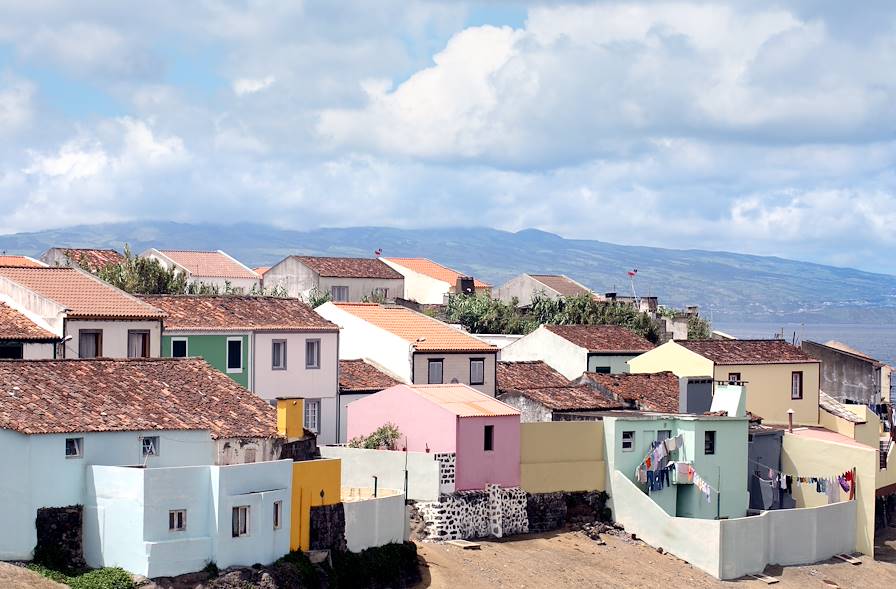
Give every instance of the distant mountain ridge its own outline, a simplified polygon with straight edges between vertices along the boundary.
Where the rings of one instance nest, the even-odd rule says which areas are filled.
[[[497,285],[522,272],[565,274],[600,292],[630,293],[631,287],[625,272],[637,267],[636,286],[639,296],[657,295],[662,303],[679,307],[699,303],[704,314],[720,320],[879,323],[896,321],[896,276],[783,259],[735,253],[619,245],[593,240],[574,240],[531,228],[514,233],[485,228],[402,229],[378,227],[331,228],[297,231],[246,223],[230,225],[176,223],[167,221],[146,221],[77,226],[40,232],[0,235],[0,250],[36,256],[52,246],[121,248],[127,242],[136,253],[150,247],[224,250],[249,266],[269,265],[290,254],[372,257],[380,247],[384,256],[429,258]]]

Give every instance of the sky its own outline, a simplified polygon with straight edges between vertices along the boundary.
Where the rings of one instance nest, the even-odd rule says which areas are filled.
[[[0,227],[0,234],[81,224],[146,219],[225,223],[249,221],[296,229],[376,225],[399,227],[486,226],[513,231],[535,227],[568,237],[677,248],[716,249],[779,256],[896,274],[896,7],[890,1],[867,0],[859,8],[839,0],[676,2],[478,2],[414,0],[123,2],[32,0],[27,2],[0,0]]]

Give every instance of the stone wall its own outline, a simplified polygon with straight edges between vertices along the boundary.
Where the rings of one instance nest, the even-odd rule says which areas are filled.
[[[441,496],[437,502],[418,503],[417,507],[425,526],[425,539],[429,541],[442,541],[454,539],[471,539],[491,536],[500,537],[529,532],[526,505],[526,493],[518,487],[504,489],[496,485],[489,485],[485,491],[462,491]]]
[[[306,437],[282,444],[279,459],[290,459],[294,461],[305,461],[320,458],[320,453],[317,446],[317,438],[313,434]]]
[[[326,550],[345,551],[347,547],[345,535],[345,514],[342,502],[331,505],[318,506],[310,508],[310,550]]]
[[[37,544],[34,550],[34,560],[52,568],[73,569],[81,569],[87,567],[83,556],[82,535],[83,521],[82,506],[75,505],[66,507],[38,508],[35,524],[36,528]]]
[[[435,453],[435,460],[439,462],[439,490],[440,494],[449,494],[454,492],[456,487],[456,453]]]
[[[605,492],[557,492],[551,493],[528,494],[526,508],[530,532],[545,532],[561,528],[568,524],[577,525],[599,521],[609,522],[611,514],[606,507],[608,496]]]

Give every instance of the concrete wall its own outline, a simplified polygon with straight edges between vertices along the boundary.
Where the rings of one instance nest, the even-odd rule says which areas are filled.
[[[542,294],[546,297],[553,299],[561,298],[558,292],[533,279],[532,277],[526,274],[522,274],[513,278],[497,289],[495,297],[505,302],[511,302],[514,297],[518,299],[519,306],[527,306],[531,304],[533,297],[537,294]]]
[[[66,314],[66,307],[4,277],[0,277],[0,301],[6,304],[55,334],[59,335],[63,334],[63,325]]]
[[[24,343],[23,348],[23,359],[27,360],[38,359],[52,359],[54,356],[54,352],[56,345],[53,343]]]
[[[413,384],[428,384],[428,360],[433,359],[443,359],[443,382],[447,384],[455,381],[459,383],[466,384],[490,396],[494,396],[496,391],[496,365],[497,351],[493,352],[463,353],[425,353],[417,352],[413,354]],[[474,385],[470,383],[470,359],[484,359],[484,382],[480,385]]]
[[[291,512],[289,545],[292,550],[309,550],[311,539],[311,507],[335,505],[341,501],[342,465],[339,459],[325,457],[325,459],[296,462],[292,462],[292,485]]]
[[[628,361],[636,357],[638,355],[619,355],[597,354],[589,354],[587,358],[587,372],[597,372],[599,368],[609,368],[610,373],[615,374],[629,373],[629,368]]]
[[[520,427],[520,486],[529,493],[572,492],[577,491],[605,491],[605,474],[603,421],[584,422],[523,423]]]
[[[370,299],[377,289],[387,289],[386,300],[391,301],[397,297],[404,298],[404,279],[349,278],[342,278],[320,277],[319,281],[320,289],[326,292],[331,292],[331,287],[336,286],[348,286],[349,292],[349,301],[354,302],[358,302],[362,301],[366,298]]]
[[[444,304],[445,296],[453,289],[454,285],[419,273],[405,267],[393,261],[384,258],[381,260],[404,276],[404,294],[403,298],[423,304]]]
[[[588,366],[588,351],[558,336],[541,326],[531,333],[501,349],[500,354],[500,359],[506,361],[541,360],[571,380],[580,377]]]
[[[762,417],[765,423],[787,424],[788,420],[787,409],[794,409],[794,424],[818,425],[819,414],[819,363],[801,363],[796,364],[730,365],[716,365],[714,369],[714,378],[718,381],[727,381],[730,373],[740,373],[742,380],[746,381],[747,397],[747,410]],[[794,371],[803,371],[803,397],[800,401],[791,399],[791,378]]]
[[[870,362],[832,348],[809,341],[802,341],[801,348],[809,355],[822,361],[820,382],[821,390],[840,401],[848,400],[864,404],[877,404],[881,402],[881,385],[880,370]],[[888,393],[885,398],[889,397]]]
[[[315,288],[322,292],[329,293],[331,286],[349,286],[349,301],[358,302],[365,296],[369,297],[376,288],[388,288],[388,298],[403,297],[404,293],[404,279],[333,278],[320,276],[295,257],[288,257],[274,265],[264,276],[264,287],[270,289],[281,287],[286,289],[290,297],[302,298],[307,300],[311,291]]]
[[[498,395],[498,399],[520,411],[520,419],[521,423],[551,422],[553,419],[553,411],[542,404],[518,392],[512,392]]]
[[[670,341],[638,356],[628,361],[629,368],[631,373],[655,373],[669,370],[679,377],[704,377],[713,374],[713,363],[709,360],[672,341]]]
[[[347,422],[348,418],[347,407],[352,402],[374,393],[359,393],[357,394],[341,394],[338,396],[339,410],[339,429],[337,443],[345,443],[348,441],[347,432]]]
[[[358,449],[339,446],[321,446],[320,451],[322,456],[341,459],[342,477],[343,485],[353,487],[373,487],[373,477],[377,477],[378,485],[387,488],[403,490],[405,486],[405,470],[407,470],[407,499],[418,501],[433,501],[439,498],[439,465],[433,453]]]
[[[110,358],[128,358],[127,348],[128,332],[132,330],[150,332],[150,357],[161,357],[161,330],[162,324],[160,320],[144,321],[90,321],[67,319],[65,323],[65,335],[72,338],[65,343],[65,358],[79,358],[79,330],[102,330],[102,356]]]
[[[456,476],[455,487],[456,491],[484,489],[487,484],[496,484],[502,487],[517,487],[520,483],[520,425],[519,416],[460,417],[457,423]],[[484,450],[484,429],[488,424],[493,427],[493,450]]]
[[[343,504],[345,515],[345,533],[348,550],[358,552],[367,548],[381,546],[386,544],[404,542],[408,536],[408,516],[406,511],[404,494],[397,490],[379,488],[377,498],[371,496],[353,500],[348,497],[343,496]]]

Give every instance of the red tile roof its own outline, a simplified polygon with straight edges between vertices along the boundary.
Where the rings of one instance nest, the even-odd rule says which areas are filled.
[[[562,296],[576,296],[584,294],[590,294],[591,291],[578,283],[563,275],[536,275],[530,274],[529,276],[549,288],[557,292]]]
[[[517,416],[521,414],[517,409],[475,389],[464,384],[409,385],[401,384],[395,386],[405,388],[425,399],[436,404],[460,417],[501,416]]]
[[[404,279],[401,274],[378,259],[363,258],[295,256],[301,262],[322,276],[327,277],[354,278],[399,279]]]
[[[561,387],[570,385],[570,381],[561,374],[542,361],[500,361],[497,365],[497,378],[496,389],[499,393],[511,390],[547,387]]]
[[[160,319],[165,315],[162,311],[76,268],[60,267],[32,268],[18,268],[0,267],[0,276],[8,279],[62,305],[69,310],[68,317],[79,319],[95,318],[138,319]]]
[[[339,388],[341,392],[376,392],[401,383],[396,379],[364,360],[358,359],[339,361]]]
[[[13,341],[32,341],[59,340],[57,336],[36,324],[20,312],[0,301],[0,340]]]
[[[462,331],[435,319],[400,306],[369,303],[327,303],[366,321],[416,346],[416,350],[422,352],[478,352],[497,353],[497,348]]]
[[[221,251],[157,250],[162,254],[187,270],[194,277],[234,278],[249,279],[258,279],[259,275]]]
[[[27,434],[42,434],[111,431],[172,430],[210,430],[212,438],[249,437],[277,437],[276,409],[199,358],[175,359],[119,359],[0,361],[0,381],[4,385],[0,397],[0,428]]]
[[[779,339],[753,340],[715,340],[681,340],[676,343],[720,365],[780,364],[799,363],[818,363],[819,361],[805,353],[799,348]]]
[[[253,271],[257,273],[258,275],[263,276],[269,269],[270,271],[270,266],[263,266],[259,267],[253,268]]]
[[[679,413],[679,379],[671,372],[666,371],[653,374],[609,374],[585,372],[579,382],[592,386],[602,392],[619,401],[634,403],[639,410],[660,412]]]
[[[618,353],[639,354],[650,350],[656,347],[651,342],[624,327],[612,325],[544,325],[545,329],[580,347],[596,353]]]
[[[625,408],[624,404],[603,395],[590,386],[584,385],[576,385],[574,386],[534,388],[512,390],[502,393],[502,398],[516,395],[526,397],[553,411],[579,411],[621,409]]]
[[[266,330],[271,331],[338,331],[338,327],[313,311],[309,306],[298,299],[266,296],[230,295],[141,295],[141,299],[166,313],[165,330],[214,331],[228,330],[237,331]]]
[[[98,270],[112,264],[118,264],[124,260],[124,256],[112,249],[65,248],[63,252],[67,258],[77,265],[85,264],[89,270],[96,272]]]
[[[44,263],[27,256],[15,255],[4,255],[0,255],[0,266],[23,267],[47,267]]]
[[[447,267],[425,258],[384,258],[384,259],[420,274],[427,276],[434,279],[448,283],[452,286],[456,286],[458,278],[466,275]],[[491,285],[480,280],[474,277],[474,288],[489,288]]]

